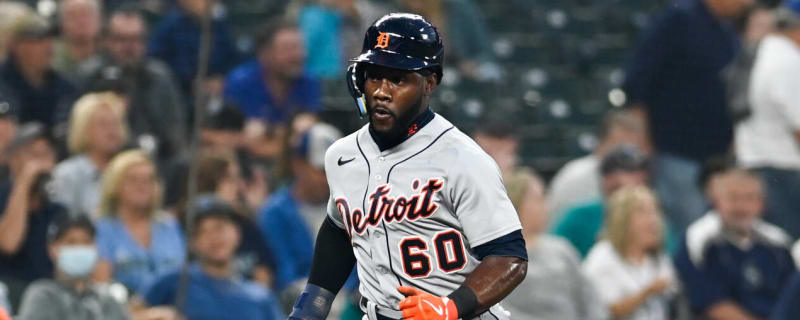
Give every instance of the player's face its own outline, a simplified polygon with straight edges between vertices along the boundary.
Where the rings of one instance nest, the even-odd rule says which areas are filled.
[[[221,264],[227,263],[233,258],[235,251],[239,244],[240,236],[237,226],[232,221],[225,219],[213,217],[209,217],[202,220],[196,227],[193,245],[194,252],[206,263]]]
[[[745,232],[749,231],[755,221],[761,214],[763,207],[763,195],[760,183],[756,180],[749,177],[732,175],[728,175],[721,178],[716,189],[714,200],[715,207],[723,222],[726,227],[736,232]]]
[[[416,72],[376,66],[369,66],[366,71],[365,84],[365,94],[368,106],[369,121],[376,132],[393,135],[404,133],[410,124],[422,110],[425,96],[432,91],[431,76],[426,77]],[[432,83],[435,85],[435,79]]]

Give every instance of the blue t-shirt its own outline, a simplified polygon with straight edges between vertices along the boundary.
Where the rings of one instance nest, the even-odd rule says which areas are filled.
[[[319,80],[306,76],[302,76],[294,82],[286,99],[283,103],[279,103],[272,97],[262,76],[262,66],[258,61],[254,60],[241,65],[230,72],[226,80],[224,96],[226,100],[233,102],[238,106],[247,118],[257,118],[273,123],[286,122],[292,113],[303,112],[318,112],[321,107],[321,87]]]
[[[206,274],[198,264],[192,264],[187,269],[188,279],[185,289],[185,298],[182,306],[176,306],[188,320],[197,320],[248,319],[271,320],[286,319],[274,297],[268,289],[238,277],[227,279],[217,279]],[[180,272],[174,272],[161,277],[150,287],[144,291],[143,298],[148,305],[153,306],[175,305],[180,279]]]
[[[311,231],[300,214],[297,203],[291,193],[291,188],[286,187],[275,192],[258,214],[257,218],[259,227],[274,256],[276,266],[275,275],[275,288],[280,291],[295,281],[309,276],[313,256],[314,242]]]
[[[100,258],[110,262],[113,268],[113,278],[121,283],[134,292],[140,292],[159,276],[176,270],[182,266],[186,257],[186,250],[184,240],[177,221],[170,216],[164,215],[155,219],[151,224],[150,248],[144,248],[134,240],[127,228],[118,218],[101,218],[96,223],[97,233],[96,240]]]
[[[784,287],[796,269],[789,250],[789,239],[779,228],[760,222],[756,226],[754,239],[750,246],[735,245],[723,229],[720,221],[716,214],[708,214],[687,228],[687,234],[674,259],[677,271],[686,289],[692,310],[697,313],[705,313],[708,308],[721,301],[728,300],[735,302],[746,311],[763,318],[768,318]]]
[[[291,186],[277,190],[259,212],[257,218],[257,223],[268,246],[272,252],[275,262],[275,280],[274,285],[276,290],[281,291],[296,281],[308,277],[310,272],[313,257],[315,240],[312,236],[316,230],[311,230],[299,211],[298,202],[291,193]],[[357,289],[358,283],[357,273],[354,269],[343,288],[348,291]],[[320,215],[326,215],[322,211]]]

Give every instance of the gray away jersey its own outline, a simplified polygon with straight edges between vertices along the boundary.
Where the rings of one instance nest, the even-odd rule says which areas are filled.
[[[412,286],[438,296],[445,296],[459,287],[478,264],[471,249],[521,228],[517,214],[508,197],[497,165],[474,141],[437,113],[434,119],[401,144],[381,152],[367,130],[368,125],[333,144],[325,155],[325,168],[331,195],[327,212],[337,226],[345,230],[350,237],[357,262],[361,294],[380,307],[397,310],[397,305],[404,297],[395,289],[400,285]]]

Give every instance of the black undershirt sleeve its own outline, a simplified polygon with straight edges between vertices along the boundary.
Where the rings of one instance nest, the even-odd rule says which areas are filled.
[[[349,238],[345,231],[335,225],[327,216],[325,221],[320,228],[316,241],[313,260],[308,283],[316,285],[325,289],[335,294],[337,294],[351,273],[356,261]]]
[[[473,250],[477,256],[478,260],[482,260],[487,256],[508,256],[517,257],[527,261],[528,259],[525,243],[521,230],[517,230],[495,239],[479,246],[473,248]]]

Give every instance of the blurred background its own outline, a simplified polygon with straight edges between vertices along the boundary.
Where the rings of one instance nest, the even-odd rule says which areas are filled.
[[[437,26],[445,45],[444,76],[430,107],[470,136],[498,163],[507,191],[520,216],[530,257],[527,280],[503,303],[515,319],[794,319],[800,312],[800,278],[795,271],[800,252],[800,160],[800,0],[50,0],[0,1],[0,319],[161,319],[283,319],[306,284],[317,230],[325,218],[328,192],[323,163],[326,147],[364,125],[343,78],[349,59],[360,54],[365,28],[388,12],[417,12]],[[338,295],[329,319],[361,319],[356,271]]]

